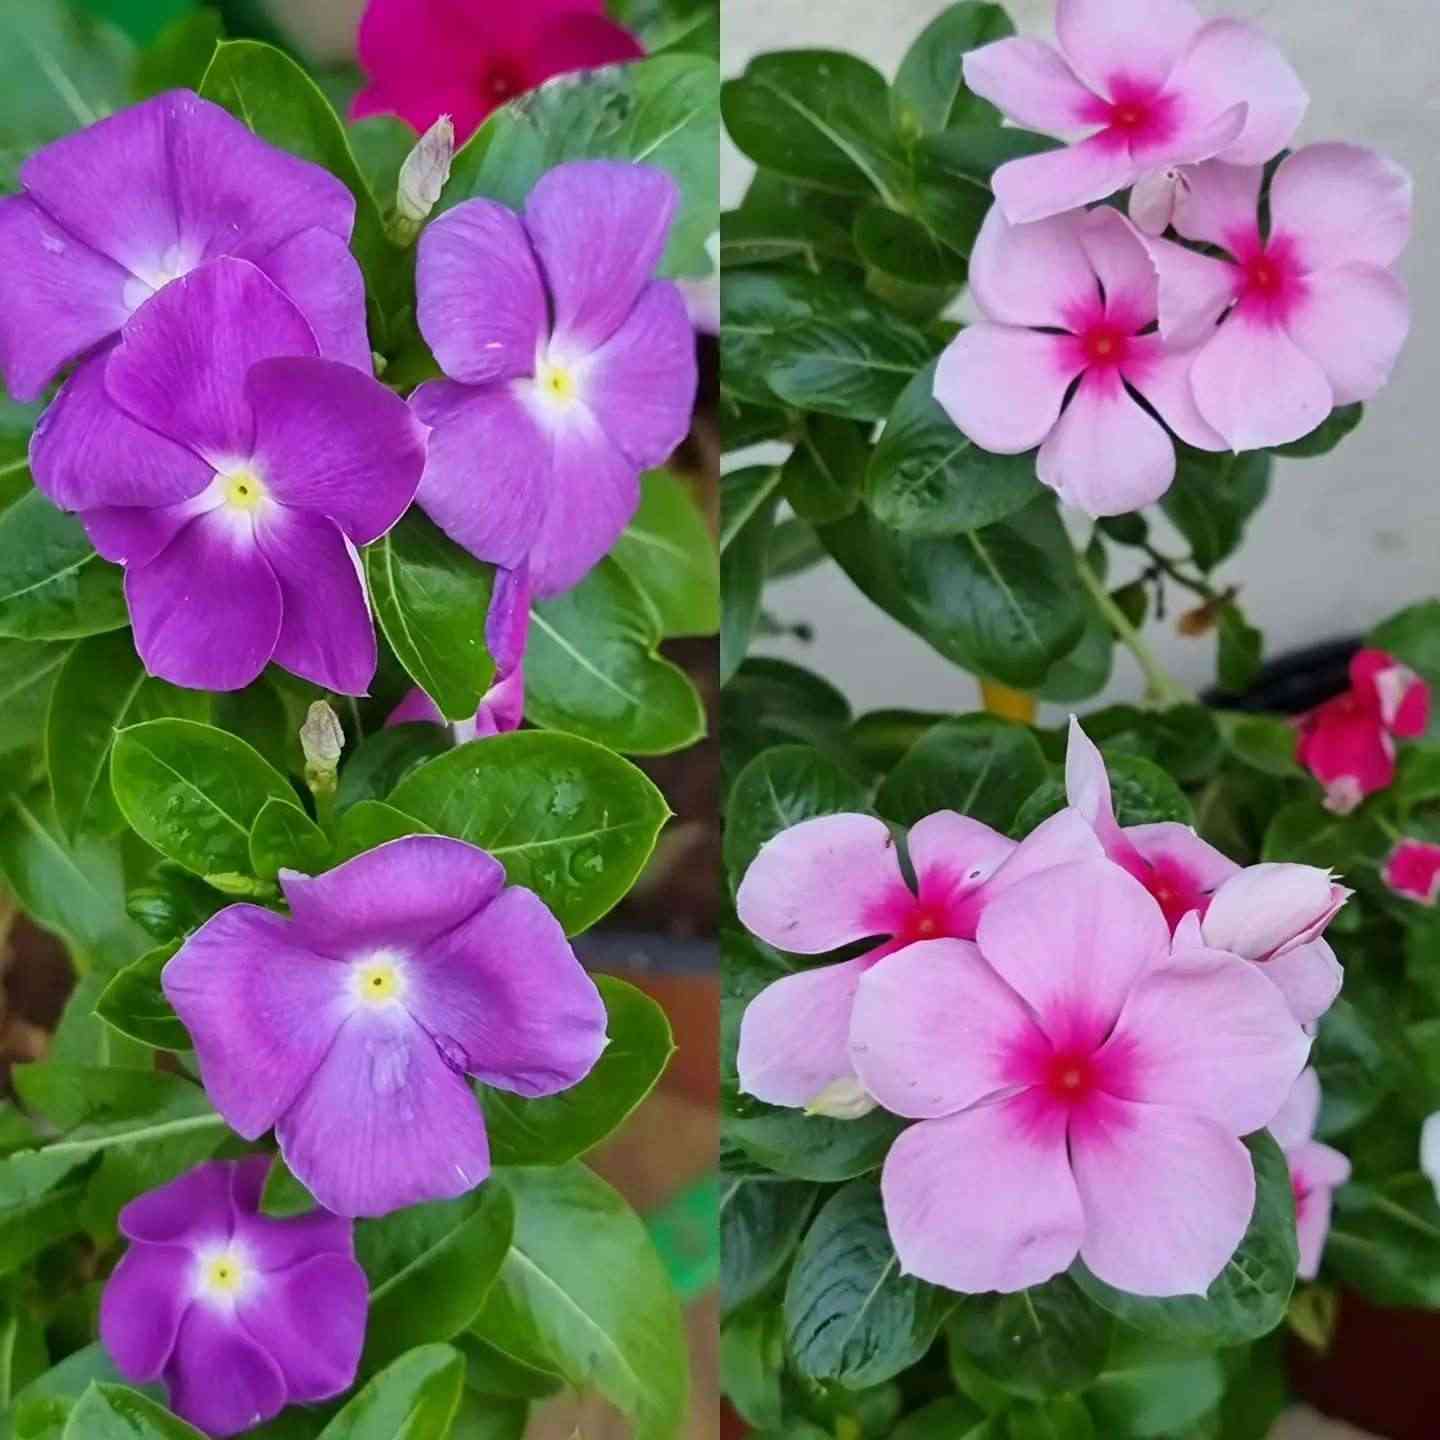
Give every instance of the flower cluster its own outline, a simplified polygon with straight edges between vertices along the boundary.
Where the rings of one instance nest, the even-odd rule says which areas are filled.
[[[789,953],[822,954],[878,935],[883,942],[851,959],[785,976],[754,999],[742,1019],[738,1064],[741,1089],[765,1102],[854,1117],[877,1105],[914,1121],[887,1157],[882,1186],[889,1228],[904,1270],[960,1291],[1015,1290],[1039,1283],[1080,1257],[1100,1279],[1138,1294],[1203,1293],[1238,1245],[1254,1206],[1253,1166],[1238,1138],[1271,1123],[1290,1094],[1310,1052],[1307,1030],[1339,993],[1342,972],[1321,933],[1350,895],[1314,866],[1270,864],[1241,869],[1180,824],[1117,825],[1102,757],[1073,722],[1067,768],[1068,805],[1017,844],[969,818],[942,811],[915,824],[906,844],[917,887],[907,885],[889,827],[863,814],[819,817],[784,831],[763,847],[743,878],[736,901],[740,919],[757,937]]]
[[[1290,144],[1308,101],[1290,65],[1257,30],[1233,19],[1206,22],[1187,0],[1058,0],[1058,51],[1031,37],[1000,40],[964,57],[966,84],[1016,122],[1075,142],[1002,165],[993,178],[996,204],[975,247],[969,279],[982,319],[955,338],[937,373],[934,392],[957,426],[984,449],[1015,455],[1039,446],[1037,473],[1063,499],[1095,517],[1129,512],[1159,499],[1173,482],[1177,460],[1172,436],[1200,450],[1238,452],[1292,442],[1317,428],[1335,408],[1371,399],[1387,381],[1409,330],[1408,294],[1393,267],[1409,239],[1412,203],[1410,179],[1375,152],[1344,144],[1313,144],[1286,157],[1267,182],[1267,165]],[[1129,189],[1129,219],[1112,207],[1083,208]]]

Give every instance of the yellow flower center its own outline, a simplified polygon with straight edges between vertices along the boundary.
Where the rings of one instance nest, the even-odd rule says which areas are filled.
[[[575,378],[571,371],[563,367],[554,365],[547,361],[541,361],[537,368],[536,383],[544,397],[552,403],[563,406],[568,405],[577,398],[577,386]]]
[[[404,990],[404,979],[395,963],[386,958],[377,958],[357,968],[353,982],[356,996],[364,1002],[377,1005],[399,998]]]
[[[260,477],[253,469],[246,467],[228,473],[224,476],[226,501],[231,507],[247,511],[256,509],[267,497],[268,491]]]
[[[244,1288],[249,1278],[249,1267],[232,1252],[224,1252],[209,1259],[203,1263],[201,1282],[203,1290],[213,1298],[232,1298]]]

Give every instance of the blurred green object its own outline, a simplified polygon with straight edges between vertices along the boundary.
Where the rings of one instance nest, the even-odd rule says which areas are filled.
[[[718,1284],[720,1263],[719,1244],[719,1175],[712,1173],[693,1183],[644,1219],[652,1239],[683,1303],[691,1303]]]
[[[197,0],[80,0],[81,6],[92,14],[119,27],[140,45],[147,45],[157,37],[168,25],[196,8]]]

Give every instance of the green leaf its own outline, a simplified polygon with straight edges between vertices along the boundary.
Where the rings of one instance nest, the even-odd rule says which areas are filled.
[[[1271,453],[1284,458],[1293,459],[1315,458],[1330,453],[1359,425],[1364,416],[1365,407],[1360,402],[1335,408],[1322,423],[1307,435],[1289,444],[1273,447]]]
[[[758,494],[758,500],[726,545],[722,535],[721,574],[721,621],[719,679],[724,686],[744,662],[760,612],[763,589],[767,574],[769,549],[779,497],[773,484],[751,485],[747,480],[739,498],[747,502],[752,491]],[[763,472],[741,472],[741,477],[762,473],[778,481],[779,470]],[[734,495],[735,489],[727,485],[721,496]]]
[[[896,402],[868,467],[869,507],[884,525],[912,536],[940,538],[982,528],[1006,518],[1025,507],[1040,493],[1033,455],[999,456],[980,450],[956,426],[933,396],[935,361],[912,380]]]
[[[224,34],[224,23],[218,11],[207,7],[179,17],[170,23],[141,55],[134,74],[133,87],[136,99],[145,99],[173,89],[198,90]]]
[[[416,834],[434,833],[423,823],[382,802],[363,800],[346,810],[341,818],[336,839],[334,861],[337,865],[390,841]]]
[[[828,1200],[799,1247],[786,1289],[784,1307],[788,1351],[799,1374],[815,1380],[836,1382],[852,1390],[885,1382],[919,1360],[931,1346],[955,1297],[914,1277],[904,1276],[887,1231],[879,1188],[871,1181],[856,1181]]]
[[[943,308],[945,292],[956,290],[966,282],[968,271],[966,256],[982,217],[977,216],[973,228],[967,225],[957,231],[950,226],[931,226],[921,220],[877,202],[865,206],[856,217],[853,238],[856,251],[869,268],[906,286],[941,293],[933,300],[928,297],[919,314]]]
[[[946,130],[958,125],[999,123],[999,113],[988,103],[973,95],[965,86],[960,57],[968,51],[1014,34],[1014,27],[1001,6],[966,0],[950,6],[922,32],[905,56],[896,75],[891,99],[895,125],[902,135],[917,135]]]
[[[809,743],[836,759],[848,752],[851,710],[844,696],[824,679],[793,663],[770,657],[752,657],[746,660],[722,691],[720,728],[723,760],[727,777],[732,777],[765,748],[791,742]]]
[[[1430,1179],[1413,1172],[1392,1177],[1378,1184],[1350,1184],[1337,1194],[1335,1215],[1324,1254],[1327,1266],[1348,1285],[1360,1291],[1373,1305],[1440,1308],[1440,1211]]]
[[[1223,690],[1232,694],[1244,693],[1256,681],[1262,668],[1263,636],[1260,630],[1250,625],[1237,605],[1229,602],[1220,609],[1218,621],[1218,645],[1217,664],[1219,684]]]
[[[797,439],[793,453],[782,469],[782,490],[795,515],[815,525],[843,519],[859,505],[870,451],[865,427],[829,416],[811,416]]]
[[[1099,1440],[1092,1419],[1082,1400],[1077,1397],[1066,1396],[1054,1399],[1043,1407],[1021,1407],[1007,1415],[1009,1440]]]
[[[767,1431],[780,1430],[784,1424],[787,1387],[783,1314],[778,1306],[752,1306],[722,1320],[720,1336],[720,1363],[725,1397],[747,1425]]]
[[[467,1328],[479,1313],[512,1243],[515,1211],[509,1194],[499,1186],[487,1184],[459,1200],[412,1207],[364,1226],[357,1239],[357,1253],[368,1272],[372,1287],[362,1372],[370,1373],[417,1345],[450,1339]]]
[[[1303,779],[1304,773],[1296,759],[1297,733],[1293,725],[1282,718],[1267,716],[1245,716],[1236,719],[1229,731],[1229,745],[1236,757],[1244,763],[1264,773],[1284,778]]]
[[[219,729],[185,720],[156,720],[119,730],[113,747],[112,772],[115,796],[127,821],[143,839],[169,858],[204,877],[244,875],[250,870],[250,833],[261,810],[270,798],[294,805],[296,795],[289,782],[247,744]]]
[[[71,1413],[63,1433],[66,1440],[204,1440],[202,1433],[183,1421],[159,1403],[128,1387],[114,1384],[92,1383]]]
[[[1188,799],[1172,778],[1151,761],[1139,755],[1107,753],[1105,757],[1117,819],[1121,827],[1169,822],[1193,825],[1193,812]],[[1021,838],[1066,805],[1064,778],[1055,777],[1043,783],[1021,808],[1010,833]]]
[[[1182,446],[1179,450],[1175,481],[1161,502],[1165,513],[1190,544],[1194,562],[1202,571],[1212,571],[1238,547],[1250,518],[1268,495],[1272,462],[1263,450],[1240,454],[1199,452]]]
[[[728,279],[729,269],[744,265],[793,263],[815,273],[828,261],[860,266],[851,233],[859,203],[849,197],[826,195],[763,170],[755,175],[738,209],[724,214],[721,220],[721,262]],[[725,428],[728,449],[732,426],[727,421]]]
[[[667,471],[650,471],[642,477],[642,499],[635,517],[614,547],[612,556],[647,600],[665,638],[714,635],[720,626],[718,559],[714,535],[684,482]]]
[[[720,537],[722,556],[751,520],[775,495],[781,481],[781,468],[774,466],[754,466],[728,472],[721,477],[720,512]]]
[[[337,807],[344,815],[363,804],[382,800],[407,776],[425,762],[454,748],[453,737],[447,727],[426,723],[413,723],[386,728],[365,738],[343,764],[337,798]]]
[[[647,601],[620,565],[607,557],[569,592],[535,606],[525,664],[526,718],[544,728],[565,731],[625,753],[654,755],[688,747],[705,733],[705,717],[701,700],[685,672],[657,654],[662,632]]]
[[[266,801],[256,818],[250,837],[251,866],[256,875],[266,879],[275,879],[281,869],[291,869],[312,875],[328,867],[332,852],[331,842],[320,827],[294,801],[276,797]]]
[[[451,721],[471,720],[494,678],[495,664],[485,645],[485,629],[493,585],[493,568],[482,564],[456,544],[416,508],[393,529],[367,550],[365,560],[373,604],[384,635],[407,672]]]
[[[163,991],[161,977],[164,967],[180,948],[179,942],[158,946],[122,970],[109,981],[96,1003],[95,1013],[121,1033],[147,1046],[180,1052],[193,1048],[188,1032],[175,1014]]]
[[[681,203],[661,268],[665,275],[704,275],[713,268],[704,246],[718,224],[719,123],[715,103],[718,76],[715,61],[697,55],[665,55],[631,64],[569,75],[557,84],[548,84],[495,112],[457,156],[437,214],[478,195],[495,199],[519,210],[537,179],[559,164],[580,159],[609,159],[648,165],[667,171],[681,188]]]
[[[190,872],[170,862],[161,862],[153,871],[150,884],[131,891],[124,903],[127,913],[148,937],[165,943],[181,939],[206,921],[226,903],[224,897]]]
[[[815,1208],[819,1190],[815,1185],[801,1182],[760,1182],[732,1179],[727,1181],[721,1197],[721,1291],[723,1312],[729,1315],[764,1294],[786,1269]]]
[[[140,722],[169,716],[205,722],[209,717],[209,698],[202,692],[181,689],[147,675],[128,631],[118,631],[86,638],[74,646],[56,682],[46,725],[47,767],[51,776],[56,814],[65,834],[72,838],[84,832],[112,835],[125,824],[110,787],[110,759],[115,730]]]
[[[1236,1252],[1205,1295],[1155,1299],[1125,1294],[1099,1280],[1078,1260],[1071,1273],[1082,1290],[1096,1303],[1127,1324],[1159,1340],[1218,1348],[1258,1339],[1281,1323],[1293,1289],[1298,1261],[1294,1202],[1288,1166],[1281,1150],[1265,1130],[1245,1139],[1255,1165],[1257,1198],[1251,1222]]]
[[[65,642],[41,643],[0,639],[0,756],[43,744],[46,718],[55,681],[71,649]]]
[[[1170,1354],[1150,1337],[1119,1332],[1103,1370],[1085,1396],[1101,1426],[1101,1435],[1117,1434],[1142,1440],[1187,1433],[1186,1428],[1217,1407],[1225,1391],[1225,1373],[1219,1355],[1186,1353],[1183,1349]]]
[[[925,136],[916,148],[918,167],[931,179],[944,179],[988,191],[994,172],[1002,165],[1012,160],[1042,153],[1062,147],[1062,141],[1017,128],[999,127],[991,123],[969,123],[948,129],[942,133]]]
[[[0,514],[0,636],[29,640],[73,639],[121,628],[128,623],[120,568],[103,561],[95,552],[78,518],[58,511],[39,491],[30,492]]]
[[[955,810],[1007,834],[1022,804],[1046,778],[1049,769],[1035,735],[1024,726],[986,715],[969,715],[934,726],[909,751],[884,781],[876,798],[876,809],[885,818],[907,827],[938,810]]]
[[[278,1218],[292,1218],[314,1209],[317,1203],[312,1195],[290,1170],[283,1158],[277,1155],[273,1160],[267,1175],[261,1198],[261,1214]]]
[[[1002,1440],[1002,1421],[992,1419],[979,1410],[967,1398],[953,1397],[937,1401],[909,1415],[893,1432],[889,1440]]]
[[[634,1440],[673,1440],[687,1412],[688,1370],[680,1305],[641,1221],[609,1186],[578,1163],[555,1169],[515,1169],[497,1172],[516,1202],[515,1238],[477,1329],[515,1356],[558,1371],[574,1386],[595,1389],[630,1419]]]
[[[1295,862],[1344,871],[1347,866],[1373,864],[1382,858],[1390,848],[1389,838],[1375,822],[1362,815],[1337,815],[1325,809],[1317,799],[1303,799],[1287,805],[1275,813],[1265,833],[1262,849],[1262,860]]]
[[[1440,684],[1440,600],[1430,599],[1410,606],[1375,627],[1367,638],[1367,645],[1391,653],[1415,670],[1432,685]]]
[[[576,1085],[553,1096],[529,1099],[488,1087],[482,1094],[493,1162],[500,1165],[559,1165],[581,1156],[612,1134],[651,1092],[675,1052],[670,1025],[663,1009],[637,988],[610,976],[594,977],[606,1007],[608,1044],[591,1072]]]
[[[749,63],[742,77],[726,82],[721,89],[721,108],[730,138],[762,169],[782,175],[799,184],[842,193],[864,195],[874,192],[891,201],[904,186],[904,164],[891,124],[889,88],[880,72],[854,55],[831,50],[794,50],[760,54]]]
[[[319,1440],[447,1440],[461,1400],[465,1370],[464,1361],[458,1351],[447,1345],[435,1344],[409,1351],[368,1382],[327,1425]]]
[[[390,805],[438,833],[452,835],[489,851],[505,865],[510,883],[534,888],[572,935],[594,923],[627,893],[649,857],[669,812],[663,796],[637,768],[601,747],[572,736],[543,732],[519,732],[476,741],[428,762],[403,780],[390,797]]]

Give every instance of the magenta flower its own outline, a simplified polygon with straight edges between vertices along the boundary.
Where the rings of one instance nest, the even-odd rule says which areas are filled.
[[[270,661],[342,694],[365,694],[376,667],[376,639],[354,547],[378,539],[400,518],[414,497],[424,462],[424,432],[402,400],[355,367],[322,358],[311,325],[274,282],[249,261],[221,257],[168,285],[124,324],[121,341],[103,362],[83,366],[42,418],[31,443],[31,464],[38,486],[61,507],[78,510],[99,553],[126,566],[125,590],[140,655],[150,673],[193,689],[234,690],[251,683]]]
[[[1434,907],[1440,898],[1440,844],[1407,837],[1397,843],[1386,860],[1382,873],[1384,882],[1393,893],[1430,908]]]
[[[596,160],[562,165],[550,171],[532,190],[522,218],[497,202],[474,199],[431,223],[420,240],[417,277],[420,328],[449,380],[422,385],[411,399],[418,416],[435,429],[418,501],[449,536],[483,560],[513,569],[528,558],[535,591],[541,599],[572,587],[609,550],[638,507],[640,473],[665,461],[688,433],[697,380],[694,338],[683,297],[673,283],[654,280],[680,194],[673,180],[661,170]]]
[[[823,1113],[860,1114],[874,1105],[858,1087],[850,1053],[851,1014],[860,980],[883,960],[919,940],[943,937],[971,939],[988,904],[1026,877],[1059,864],[1099,855],[1099,845],[1081,818],[1068,811],[1052,817],[1018,845],[979,822],[947,810],[922,819],[909,831],[908,850],[919,888],[912,892],[902,874],[893,836],[885,822],[860,814],[831,815],[802,822],[768,841],[747,870],[737,893],[737,913],[747,929],[767,943],[795,954],[822,954],[869,938],[885,937],[878,946],[848,961],[801,971],[772,983],[749,1004],[742,1019],[738,1056],[740,1089],[768,1103]]]
[[[359,59],[371,82],[354,100],[352,118],[397,113],[423,134],[443,113],[453,116],[457,141],[462,144],[492,111],[556,75],[640,58],[645,52],[634,36],[607,18],[602,0],[370,0],[359,31]]]
[[[440,835],[397,839],[314,878],[284,870],[280,876],[291,919],[251,905],[228,906],[193,934],[163,972],[164,991],[193,1038],[207,1094],[232,1128],[252,1141],[273,1126],[287,1165],[323,1206],[343,1216],[377,1216],[419,1202],[459,1196],[482,1182],[490,1171],[485,1121],[466,1077],[528,1097],[557,1094],[589,1073],[605,1044],[605,1007],[550,911],[531,890],[505,886],[504,869],[490,854]]]
[[[1304,1280],[1316,1279],[1330,1227],[1333,1190],[1349,1181],[1352,1167],[1347,1157],[1313,1138],[1321,1104],[1321,1088],[1316,1070],[1307,1067],[1298,1078],[1291,1095],[1268,1128],[1285,1153],[1291,1176],[1296,1209],[1300,1259],[1298,1274]]]
[[[1383,651],[1368,649],[1357,652],[1350,664],[1351,689],[1300,718],[1297,760],[1325,787],[1325,808],[1342,815],[1352,811],[1369,795],[1388,788],[1395,778],[1396,755],[1395,740],[1417,738],[1429,728],[1430,688],[1413,671]]]
[[[917,1120],[893,1145],[883,1167],[882,1192],[889,1230],[904,1272],[962,1292],[1015,1291],[1043,1282],[1080,1258],[1101,1281],[1139,1295],[1203,1294],[1233,1254],[1251,1218],[1256,1190],[1251,1156],[1238,1138],[1270,1123],[1306,1062],[1310,1043],[1273,986],[1237,957],[1203,948],[1172,956],[1169,928],[1158,905],[1134,879],[1102,859],[1058,867],[1017,886],[985,908],[974,944],[951,939],[917,943],[866,973],[856,995],[851,1051],[861,1083],[886,1109]]]
[[[341,182],[322,168],[271,147],[225,111],[185,90],[150,99],[38,150],[21,167],[22,194],[0,200],[0,366],[13,399],[35,401],[64,367],[113,341],[133,313],[162,288],[210,259],[229,254],[255,263],[300,309],[318,338],[319,354],[371,371],[363,279],[348,246],[355,218],[355,199]],[[119,454],[126,436],[111,440]]]
[[[1218,259],[1161,239],[1149,242],[1160,280],[1159,316],[1162,335],[1180,347],[1200,346],[1190,375],[1194,402],[1205,421],[1236,451],[1283,444],[1308,434],[1337,406],[1371,399],[1386,383],[1410,329],[1407,288],[1392,267],[1409,241],[1413,186],[1406,172],[1374,151],[1340,143],[1304,147],[1280,163],[1269,189],[1269,233],[1260,230],[1260,201],[1264,168],[1211,164],[1183,171],[1177,181],[1172,223],[1181,236],[1224,251]]]
[[[1187,0],[1058,0],[1056,23],[1060,51],[1034,38],[1009,38],[968,53],[962,62],[966,84],[1020,125],[1076,142],[1061,150],[1013,161],[996,171],[993,189],[1010,222],[1018,224],[1041,219],[1105,198],[1136,183],[1149,172],[1217,157],[1232,164],[1259,165],[1274,157],[1293,137],[1309,101],[1291,66],[1259,30],[1231,18],[1207,22]]]
[[[120,1373],[133,1384],[165,1383],[172,1410],[211,1436],[232,1436],[270,1419],[290,1404],[310,1404],[333,1398],[354,1383],[365,1333],[368,1298],[367,1278],[353,1257],[352,1223],[320,1209],[295,1219],[277,1220],[258,1213],[270,1160],[257,1154],[238,1161],[211,1161],[129,1203],[119,1215],[119,1229],[131,1244],[105,1286],[100,1309],[100,1337]]]
[[[996,205],[985,220],[970,260],[970,287],[983,319],[963,330],[943,353],[935,378],[935,396],[957,426],[978,446],[993,453],[1018,454],[1038,446],[1037,475],[1067,502],[1094,516],[1131,512],[1163,496],[1175,477],[1176,455],[1170,435],[1130,394],[1133,387],[1183,440],[1202,449],[1223,449],[1225,442],[1206,425],[1195,408],[1187,378],[1192,356],[1167,344],[1153,329],[1158,311],[1156,278],[1144,244],[1117,211],[1075,212],[1026,225],[1012,226]]]

